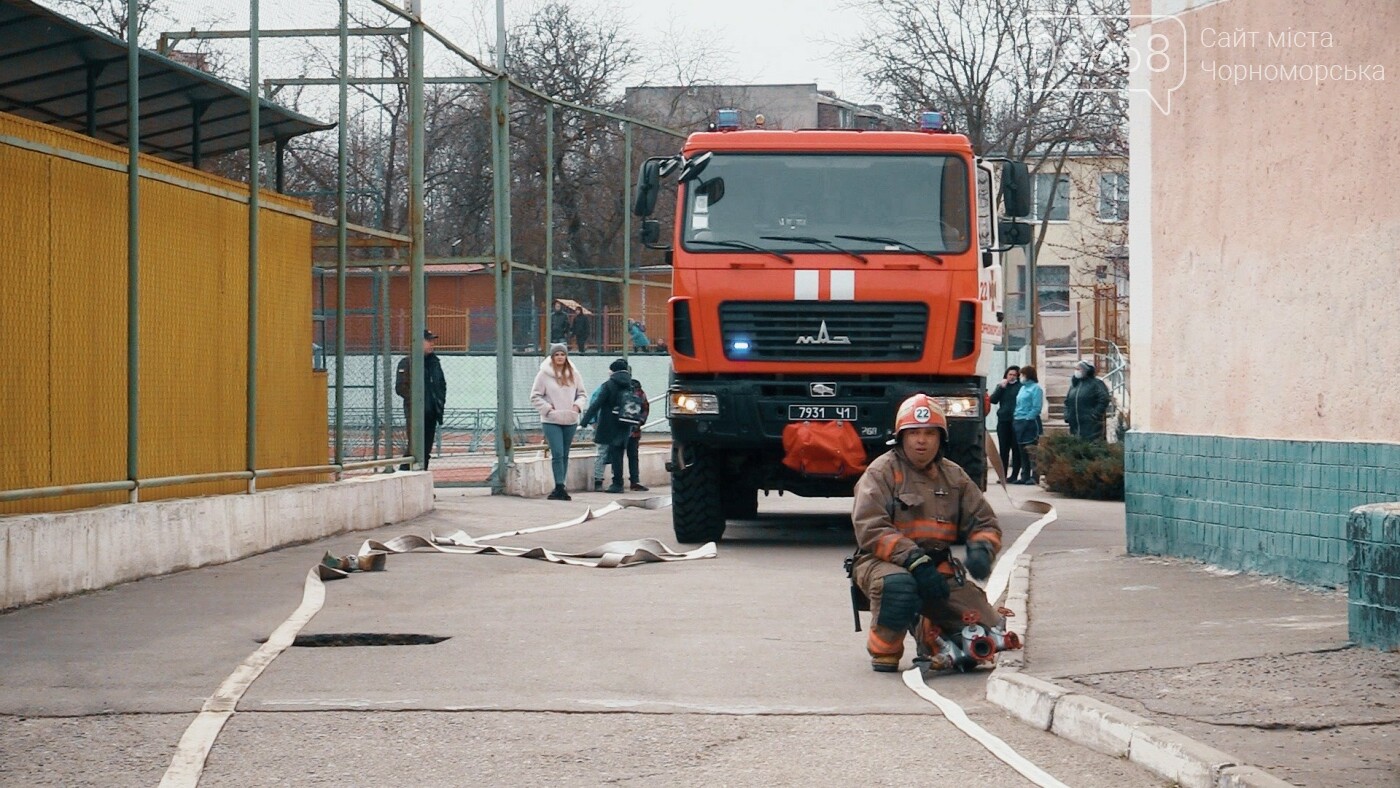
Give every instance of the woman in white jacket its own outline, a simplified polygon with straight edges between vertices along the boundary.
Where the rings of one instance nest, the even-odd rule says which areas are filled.
[[[548,498],[552,500],[572,500],[565,487],[570,447],[582,412],[588,405],[588,396],[579,372],[569,359],[567,345],[560,343],[550,344],[548,357],[543,361],[532,386],[530,401],[541,416],[543,430],[552,459],[552,469],[555,486]]]

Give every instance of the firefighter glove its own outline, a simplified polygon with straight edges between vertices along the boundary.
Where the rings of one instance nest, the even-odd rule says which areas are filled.
[[[974,543],[968,546],[964,563],[967,570],[976,580],[985,580],[990,576],[993,560],[991,548],[982,543]]]
[[[933,559],[921,551],[917,551],[906,564],[906,568],[910,571],[917,585],[920,598],[926,604],[930,604],[944,600],[949,597],[950,591],[946,580],[939,571]]]

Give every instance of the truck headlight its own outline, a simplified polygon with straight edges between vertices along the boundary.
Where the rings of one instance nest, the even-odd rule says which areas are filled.
[[[942,407],[945,415],[950,418],[976,418],[981,416],[981,398],[973,396],[932,397],[932,399]]]
[[[676,416],[719,415],[719,401],[717,395],[681,392],[671,392],[667,401],[667,417]]]

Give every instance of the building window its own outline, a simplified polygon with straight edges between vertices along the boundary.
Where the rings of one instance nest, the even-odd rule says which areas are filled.
[[[1038,312],[1068,312],[1070,308],[1070,297],[1069,266],[1038,266],[1036,270],[1038,308]]]
[[[1036,174],[1034,182],[1033,218],[1037,220],[1047,219],[1051,221],[1065,221],[1069,219],[1070,197],[1070,180],[1067,176],[1050,174]]]
[[[1120,222],[1126,220],[1128,215],[1128,176],[1123,173],[1105,173],[1100,175],[1099,184],[1099,220],[1106,222]]]

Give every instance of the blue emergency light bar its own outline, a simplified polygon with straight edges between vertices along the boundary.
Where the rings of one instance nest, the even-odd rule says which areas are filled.
[[[715,128],[718,130],[736,130],[740,128],[740,112],[736,109],[719,109],[716,114]]]
[[[945,122],[943,113],[935,111],[927,111],[920,114],[919,123],[920,131],[931,132],[945,131]]]

